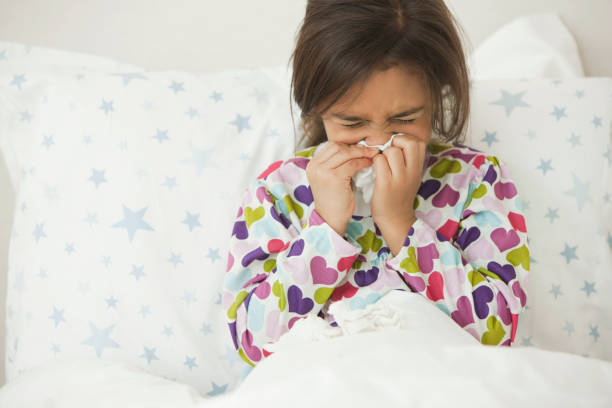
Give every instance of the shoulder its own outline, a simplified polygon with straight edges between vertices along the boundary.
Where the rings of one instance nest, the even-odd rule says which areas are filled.
[[[428,144],[428,159],[427,168],[432,176],[437,178],[450,173],[455,174],[468,175],[468,180],[473,183],[487,180],[492,178],[494,174],[506,178],[510,178],[509,172],[505,163],[498,155],[488,153],[466,145],[458,144],[432,142]]]

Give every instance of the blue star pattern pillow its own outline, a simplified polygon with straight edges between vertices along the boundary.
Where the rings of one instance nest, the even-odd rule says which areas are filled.
[[[131,363],[158,375],[192,385],[204,396],[215,396],[235,388],[247,370],[234,349],[221,307],[220,294],[226,267],[226,248],[244,189],[269,163],[292,154],[294,129],[289,108],[289,77],[283,67],[201,74],[181,72],[153,72],[99,57],[0,41],[0,150],[5,158],[16,193],[15,214],[10,242],[7,305],[6,374],[8,382],[23,371],[57,358],[94,357]]]
[[[612,78],[576,78],[563,80],[536,79],[526,80],[481,80],[472,83],[472,124],[466,144],[504,159],[520,191],[530,240],[531,262],[526,309],[519,321],[516,344],[520,346],[531,346],[612,360],[612,299],[609,295],[612,291],[612,158],[611,154]]]

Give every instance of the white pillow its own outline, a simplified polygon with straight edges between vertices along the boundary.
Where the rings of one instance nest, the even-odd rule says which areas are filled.
[[[0,151],[4,155],[16,194],[15,216],[10,244],[7,303],[6,374],[8,382],[23,371],[60,357],[91,357],[126,362],[194,387],[203,395],[215,395],[234,388],[246,366],[235,352],[219,300],[226,264],[226,247],[242,193],[252,179],[274,161],[293,153],[293,127],[289,110],[289,79],[284,67],[202,74],[182,72],[149,72],[116,63],[97,57],[0,41],[0,50],[6,58],[0,61]]]
[[[477,79],[510,78],[518,79],[523,78],[553,78],[557,79],[579,77],[583,77],[584,73],[576,42],[557,14],[553,13],[546,13],[520,17],[502,26],[481,43],[473,53],[468,60],[471,77]]]
[[[520,320],[515,345],[534,345],[542,348],[565,351],[612,360],[612,296],[612,207],[612,161],[610,144],[612,136],[612,78],[576,78],[563,80],[534,79],[530,80],[483,80],[472,83],[472,114],[471,130],[465,144],[496,155],[505,161],[520,191],[530,241],[531,261],[527,298],[527,307]]]

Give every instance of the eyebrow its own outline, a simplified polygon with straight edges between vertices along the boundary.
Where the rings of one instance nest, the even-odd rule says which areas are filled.
[[[387,119],[391,119],[410,115],[420,111],[424,109],[424,105],[419,107],[415,107],[391,116]],[[335,113],[330,116],[343,120],[348,121],[362,121],[367,120],[357,116],[347,116],[340,113]]]

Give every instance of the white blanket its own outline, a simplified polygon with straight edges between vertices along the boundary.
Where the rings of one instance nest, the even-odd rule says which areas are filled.
[[[362,311],[349,311],[340,304],[332,309],[337,320],[344,328],[331,328],[312,318],[300,320],[278,343],[276,352],[258,365],[235,391],[213,398],[202,398],[192,387],[160,378],[123,364],[96,360],[92,361],[60,362],[26,372],[0,390],[0,407],[28,408],[33,407],[57,408],[110,407],[148,408],[271,407],[286,405],[293,407],[443,407],[468,407],[483,406],[506,407],[575,406],[612,407],[612,363],[571,354],[543,350],[532,347],[494,347],[481,345],[434,306],[417,294],[395,291]]]

